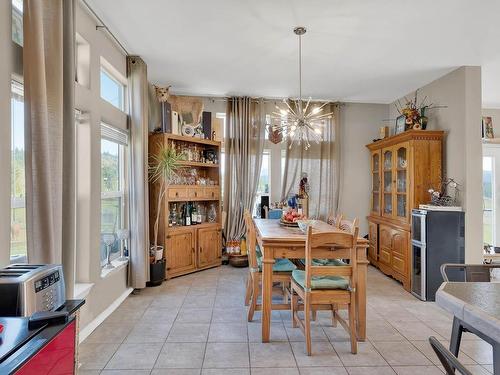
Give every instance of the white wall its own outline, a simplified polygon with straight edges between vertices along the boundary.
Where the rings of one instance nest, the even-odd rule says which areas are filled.
[[[340,203],[339,212],[351,219],[357,217],[360,221],[360,235],[368,234],[368,224],[366,218],[370,211],[371,172],[370,167],[370,155],[368,150],[365,146],[378,137],[380,127],[389,125],[382,121],[389,118],[389,105],[377,104],[346,103],[341,108],[341,155],[342,161],[341,180]]]
[[[0,176],[4,176],[0,185],[0,268],[9,263],[10,254],[11,200],[10,169],[11,147],[10,143],[11,139],[11,114],[10,105],[11,101],[12,47],[12,30],[11,1],[0,1],[0,51],[2,51],[2,62],[0,65],[0,125],[0,161]]]
[[[444,152],[444,176],[453,178],[460,183],[462,205],[465,211],[466,230],[465,237],[466,246],[465,253],[466,262],[482,262],[482,177],[481,120],[481,72],[480,67],[461,67],[417,90],[420,102],[425,96],[429,97],[427,103],[433,103],[437,105],[447,106],[447,108],[435,109],[428,112],[429,121],[428,130],[444,130],[446,134]],[[399,115],[393,103],[390,108],[390,117],[394,118]],[[414,93],[410,93],[406,97],[413,98]],[[405,98],[400,98],[403,105]]]
[[[124,293],[128,290],[126,281],[127,267],[116,269],[101,279],[100,250],[100,208],[101,186],[100,155],[101,149],[100,126],[102,121],[114,126],[127,129],[127,118],[126,114],[100,98],[100,76],[101,56],[107,60],[124,79],[126,75],[126,58],[124,54],[108,36],[103,29],[96,30],[97,22],[79,1],[76,11],[76,31],[90,45],[89,82],[88,87],[75,83],[75,107],[84,113],[83,119],[78,126],[77,155],[78,170],[77,183],[77,248],[76,271],[77,282],[94,284],[86,298],[86,303],[82,309],[80,328],[82,329]]]

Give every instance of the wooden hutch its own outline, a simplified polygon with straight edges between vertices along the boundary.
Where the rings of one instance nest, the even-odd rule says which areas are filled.
[[[371,263],[385,273],[400,281],[406,290],[410,291],[411,257],[411,210],[429,202],[429,188],[440,190],[442,178],[442,153],[443,131],[411,130],[377,141],[366,146],[371,151],[371,176],[372,180],[370,213],[367,218],[369,223],[369,244],[368,257]]]
[[[169,186],[162,202],[158,238],[158,244],[164,246],[166,262],[166,277],[171,278],[199,270],[221,265],[222,247],[221,218],[221,174],[220,170],[221,142],[165,133],[155,133],[149,135],[149,151],[150,155],[157,153],[160,145],[178,148],[194,148],[197,154],[201,154],[207,151],[215,152],[217,163],[212,163],[196,160],[186,160],[181,162],[183,168],[180,174],[190,176],[179,184]],[[189,202],[204,208],[205,213],[201,224],[187,226],[177,225],[170,226],[170,212],[175,208],[178,213],[181,207]],[[149,184],[149,207],[150,236],[152,240],[157,210],[157,201],[160,185],[160,181]],[[216,210],[215,220],[210,221],[209,209],[212,205]]]

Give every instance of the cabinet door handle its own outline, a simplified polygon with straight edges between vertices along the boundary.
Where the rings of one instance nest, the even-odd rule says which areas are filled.
[[[179,192],[176,192],[175,195],[177,198],[179,196]]]
[[[194,247],[192,247],[192,253],[196,252],[195,251]]]
[[[195,191],[194,196],[197,197],[197,192],[196,193]]]
[[[216,196],[215,195],[215,194],[216,193],[212,192],[212,197]]]
[[[201,246],[200,248],[200,252],[201,254],[203,250]]]

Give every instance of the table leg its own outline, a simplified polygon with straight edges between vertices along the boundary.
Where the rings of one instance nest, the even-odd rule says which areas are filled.
[[[454,356],[458,358],[463,329],[463,327],[460,320],[456,317],[454,317],[450,342],[450,351]]]
[[[263,248],[263,256],[262,285],[262,324],[262,342],[269,342],[270,338],[271,312],[272,313],[272,279],[274,259],[270,253],[272,252]]]
[[[493,373],[496,374],[500,374],[500,343],[495,343],[493,346]]]
[[[359,341],[366,341],[366,295],[367,273],[368,262],[365,260],[361,260],[363,261],[358,262],[358,278],[356,288],[356,313],[357,319],[356,319],[358,338]]]

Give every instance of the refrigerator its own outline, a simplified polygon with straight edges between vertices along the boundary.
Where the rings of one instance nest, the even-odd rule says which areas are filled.
[[[411,293],[423,301],[434,301],[436,292],[443,280],[440,270],[441,265],[445,263],[464,263],[464,242],[465,238],[464,211],[454,211],[440,210],[438,208],[433,210],[419,209],[412,210],[411,253]],[[450,281],[464,281],[464,271],[458,269],[447,271]]]

